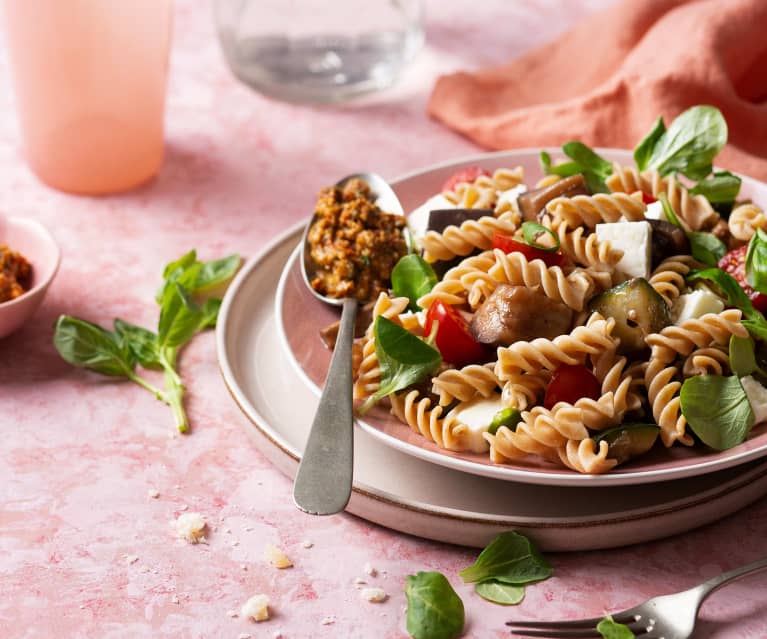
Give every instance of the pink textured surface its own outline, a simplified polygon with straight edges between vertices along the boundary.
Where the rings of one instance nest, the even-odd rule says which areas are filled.
[[[608,0],[574,3],[564,0],[428,3],[427,45],[397,87],[357,104],[331,108],[300,107],[268,101],[236,83],[226,69],[214,38],[210,7],[190,0],[177,2],[167,115],[168,158],[158,179],[135,193],[100,199],[72,197],[46,189],[28,172],[21,158],[5,59],[0,60],[3,89],[0,99],[0,212],[37,219],[50,228],[64,250],[60,272],[32,323],[0,344],[0,637],[16,639],[81,638],[235,638],[243,632],[256,637],[404,637],[404,579],[420,569],[445,572],[467,605],[466,637],[508,637],[502,622],[510,618],[579,616],[627,606],[654,594],[680,589],[765,553],[766,500],[717,524],[664,541],[612,551],[551,556],[556,576],[530,589],[521,607],[503,608],[480,600],[456,573],[474,560],[474,551],[411,538],[345,515],[314,519],[293,508],[290,483],[253,448],[243,428],[245,420],[228,395],[218,372],[213,334],[199,337],[182,355],[193,433],[173,438],[170,411],[141,389],[71,368],[57,357],[51,345],[52,323],[60,312],[107,324],[115,316],[150,325],[157,320],[152,298],[163,263],[194,246],[205,259],[235,250],[251,256],[274,235],[305,215],[318,188],[352,171],[368,167],[390,177],[434,161],[478,150],[424,116],[425,102],[437,73],[498,63],[560,32],[584,11],[608,5]],[[764,594],[767,576],[760,575],[727,587],[703,605],[699,637],[755,639],[767,636]],[[186,508],[203,513],[214,527],[208,545],[191,546],[176,540],[169,522]],[[255,593],[269,594],[273,619],[257,625],[226,615]],[[269,542],[283,547],[296,563],[281,572],[262,562],[263,548]],[[391,595],[383,605],[362,601],[353,581],[357,576]],[[375,579],[362,574],[367,561],[381,571]],[[148,489],[159,490],[159,499],[148,498]],[[139,557],[128,565],[125,554]]]

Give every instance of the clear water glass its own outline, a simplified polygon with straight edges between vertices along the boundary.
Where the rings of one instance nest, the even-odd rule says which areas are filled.
[[[422,7],[419,0],[215,0],[216,23],[222,48],[229,65],[239,79],[265,95],[292,102],[337,102],[389,86],[423,44]]]

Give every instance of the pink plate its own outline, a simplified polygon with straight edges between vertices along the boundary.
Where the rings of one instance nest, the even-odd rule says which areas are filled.
[[[767,455],[767,424],[754,429],[749,439],[740,445],[724,452],[706,452],[681,446],[666,450],[658,449],[638,460],[620,467],[604,475],[584,475],[540,461],[493,464],[486,455],[448,451],[425,439],[395,418],[385,408],[377,407],[358,421],[360,427],[385,443],[413,456],[444,466],[465,472],[494,478],[549,485],[592,486],[638,484],[695,476],[735,466]],[[330,356],[319,336],[320,329],[338,319],[338,310],[318,301],[307,289],[301,277],[297,248],[287,262],[277,289],[276,308],[278,328],[285,348],[301,376],[318,395],[324,382]],[[432,166],[393,181],[392,186],[401,200],[404,210],[411,211],[439,190],[440,185],[456,168],[468,165],[479,165],[491,171],[497,168],[523,166],[528,184],[541,175],[538,160],[539,150],[520,150],[475,156]],[[744,177],[741,195],[757,202],[767,202],[767,185]],[[627,164],[633,162],[630,152],[598,148],[599,153],[609,160]],[[557,155],[557,149],[549,149],[553,156]]]

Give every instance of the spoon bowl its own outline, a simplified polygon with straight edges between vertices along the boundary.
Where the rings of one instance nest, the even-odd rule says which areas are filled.
[[[353,437],[354,423],[352,389],[352,349],[356,313],[359,303],[370,301],[353,297],[339,298],[321,294],[311,286],[316,270],[309,242],[309,231],[319,217],[315,212],[307,225],[302,238],[301,272],[305,283],[314,296],[326,303],[342,307],[340,324],[325,384],[294,483],[293,498],[299,509],[311,514],[323,515],[337,513],[345,508],[351,495],[353,476]],[[343,178],[334,186],[342,188],[351,180],[358,179],[366,182],[375,196],[375,204],[384,212],[404,216],[402,205],[388,183],[376,173],[356,173]],[[409,236],[405,232],[404,239],[409,249]]]

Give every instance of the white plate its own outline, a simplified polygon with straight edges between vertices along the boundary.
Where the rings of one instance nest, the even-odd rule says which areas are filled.
[[[539,486],[484,477],[433,464],[388,445],[360,428],[355,431],[355,485],[347,511],[370,521],[413,535],[480,548],[500,532],[514,528],[533,538],[545,552],[605,548],[656,539],[709,523],[736,511],[764,495],[767,488],[767,463],[753,463],[703,476],[656,484],[599,488]],[[288,476],[294,476],[317,403],[316,395],[299,376],[281,346],[276,325],[274,291],[285,264],[301,232],[296,227],[279,238],[243,268],[229,288],[220,313],[217,334],[218,357],[222,373],[231,394],[249,420],[247,429],[258,449]]]
[[[383,408],[376,408],[358,422],[363,429],[386,444],[406,453],[434,463],[465,472],[494,478],[542,484],[578,486],[625,485],[669,480],[703,474],[735,466],[767,455],[767,426],[763,425],[753,431],[749,439],[741,445],[722,452],[677,446],[667,449],[658,446],[650,454],[603,475],[585,475],[533,458],[501,464],[492,464],[488,455],[447,451],[422,437]],[[276,302],[280,334],[300,376],[319,394],[329,365],[330,354],[318,337],[320,329],[338,319],[338,310],[315,299],[304,284],[300,272],[297,252],[288,261],[279,283]],[[479,165],[491,171],[496,168],[522,166],[529,184],[540,176],[538,165],[538,151],[524,150],[481,155],[433,166],[391,182],[406,211],[411,211],[436,192],[447,177],[460,166]],[[767,203],[767,185],[744,177],[741,195]],[[605,158],[625,164],[633,162],[630,152],[605,149],[597,149]],[[550,149],[551,154],[557,156],[556,149]]]

